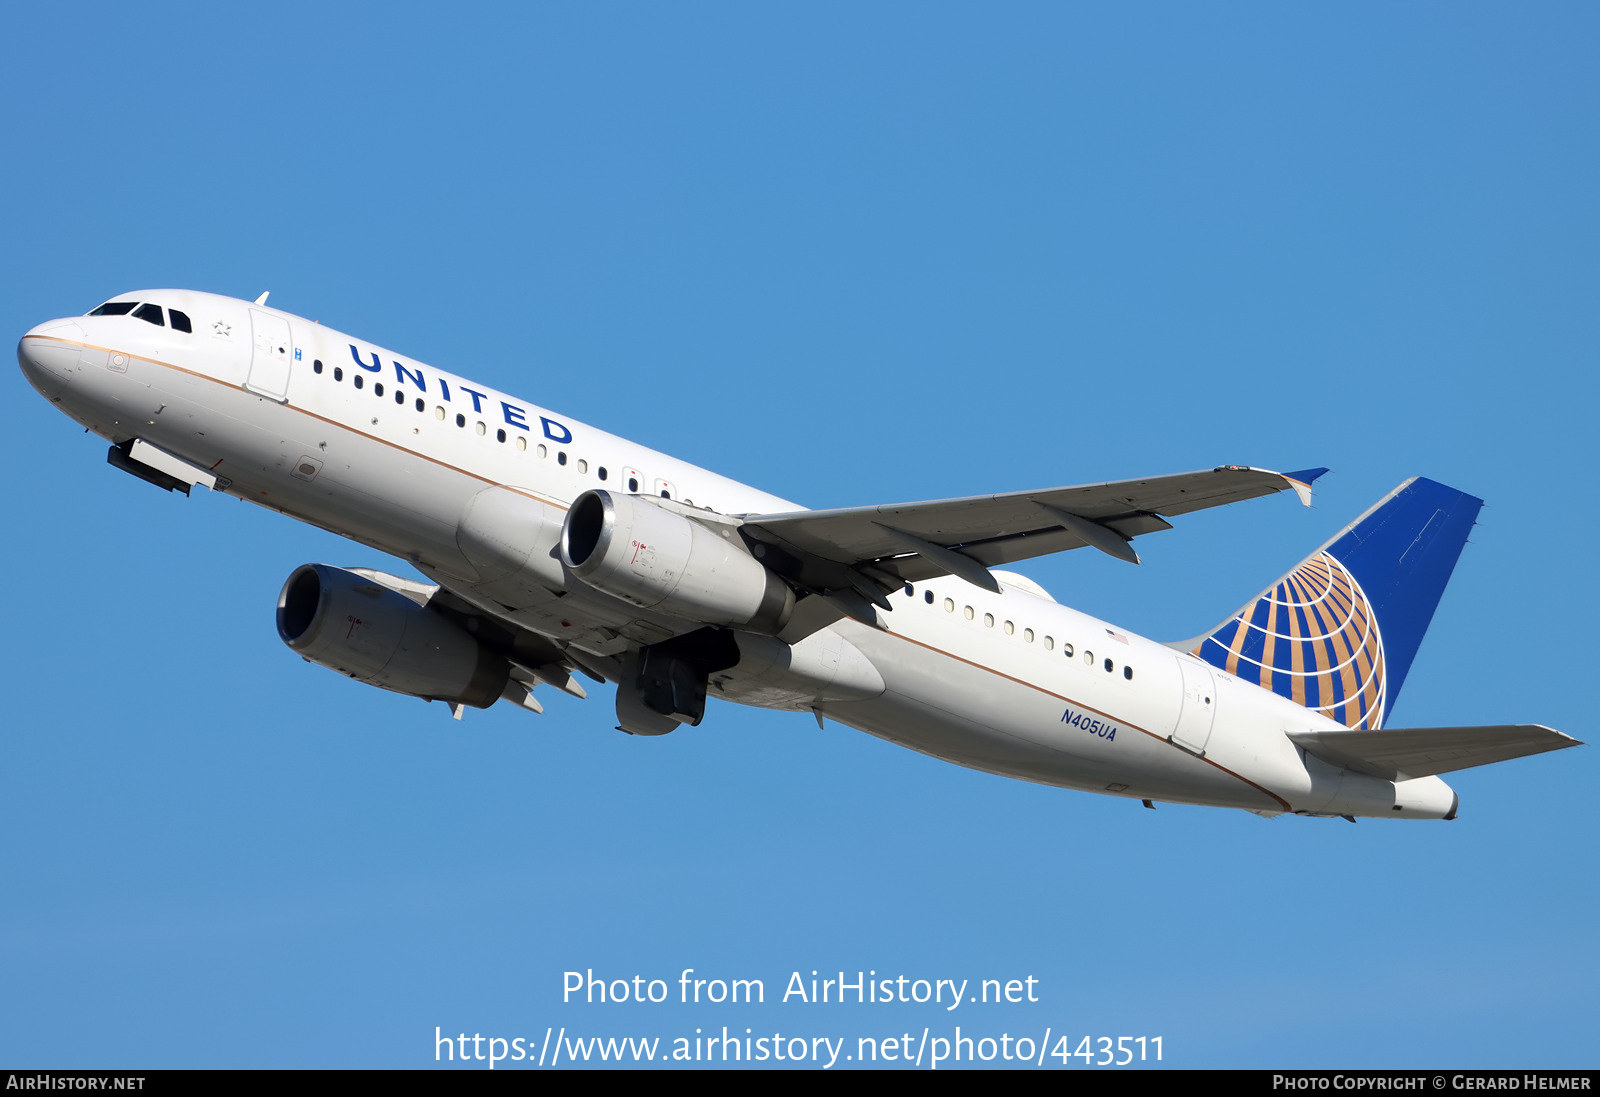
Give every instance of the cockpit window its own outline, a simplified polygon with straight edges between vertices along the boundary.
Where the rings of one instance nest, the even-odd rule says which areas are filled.
[[[192,333],[191,323],[189,317],[183,312],[173,309],[169,309],[170,319],[170,325],[174,330],[186,333]]]
[[[136,308],[137,302],[125,301],[114,301],[105,303],[92,311],[87,315],[94,316],[124,315]]]
[[[148,303],[142,305],[134,311],[133,316],[157,326],[165,326],[161,308],[157,305]]]

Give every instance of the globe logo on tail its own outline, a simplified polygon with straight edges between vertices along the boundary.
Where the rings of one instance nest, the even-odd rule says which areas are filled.
[[[1192,653],[1242,680],[1254,682],[1353,729],[1378,729],[1383,717],[1387,689],[1382,636],[1371,603],[1350,571],[1328,552],[1319,552],[1239,611],[1234,618],[1200,643]]]

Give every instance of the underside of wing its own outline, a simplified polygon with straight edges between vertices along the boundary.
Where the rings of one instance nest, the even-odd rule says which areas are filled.
[[[542,682],[581,700],[586,694],[573,672],[578,671],[599,680],[603,677],[574,656],[572,649],[477,606],[446,588],[400,580],[413,589],[401,592],[464,628],[481,644],[507,660],[510,682],[504,697],[533,712],[542,712],[542,707],[531,698],[534,688]],[[395,580],[393,576],[383,576],[382,580]]]
[[[1387,780],[1402,780],[1439,774],[1580,745],[1581,741],[1539,724],[1288,733],[1292,741],[1322,760],[1358,773]]]
[[[853,590],[876,602],[863,580],[882,590],[943,575],[957,575],[983,587],[998,589],[986,568],[1088,545],[1130,562],[1139,562],[1129,542],[1139,535],[1170,528],[1169,517],[1293,489],[1308,504],[1311,484],[1325,468],[1285,474],[1241,466],[1224,467],[1152,478],[944,500],[746,517],[741,530],[767,564],[797,585],[821,593]]]

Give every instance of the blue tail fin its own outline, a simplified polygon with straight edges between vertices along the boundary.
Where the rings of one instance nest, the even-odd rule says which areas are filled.
[[[1192,653],[1240,679],[1256,683],[1351,728],[1376,729],[1384,726],[1483,501],[1426,478],[1406,481],[1293,570],[1192,647]]]

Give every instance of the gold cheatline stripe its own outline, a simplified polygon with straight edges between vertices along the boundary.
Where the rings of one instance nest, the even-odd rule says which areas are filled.
[[[1100,715],[1130,729],[1144,734],[1191,757],[1210,765],[1277,801],[1289,812],[1294,810],[1287,800],[1264,787],[1206,757],[1196,755],[1177,746],[1165,737],[1134,724],[1124,718],[1116,716],[1035,684],[965,658],[935,646],[890,630],[889,634],[907,642],[1036,691],[1061,701]]]
[[[304,416],[368,439],[493,486],[503,487],[563,511],[570,509],[568,504],[549,499],[522,488],[496,481],[488,477],[431,456],[290,403],[286,400],[280,401],[237,385],[164,361],[96,345],[46,336],[33,336],[32,338],[103,351],[109,354],[119,354],[192,376],[198,379],[279,405]]]
[[[890,634],[905,642],[916,645],[1067,703],[1098,714],[1178,750],[1182,750],[1162,736],[1073,699],[904,635],[888,629]],[[280,405],[298,413],[421,458],[492,485],[505,487],[564,511],[569,507],[526,491],[496,482],[488,478],[359,430],[284,401]],[[193,376],[199,379],[276,403],[280,402],[236,385],[159,360],[102,347],[44,336],[35,336],[36,339],[51,339],[56,342],[121,354]],[[1181,751],[1187,755],[1214,767],[1278,802],[1286,811],[1293,812],[1292,805],[1281,796],[1208,758]]]

